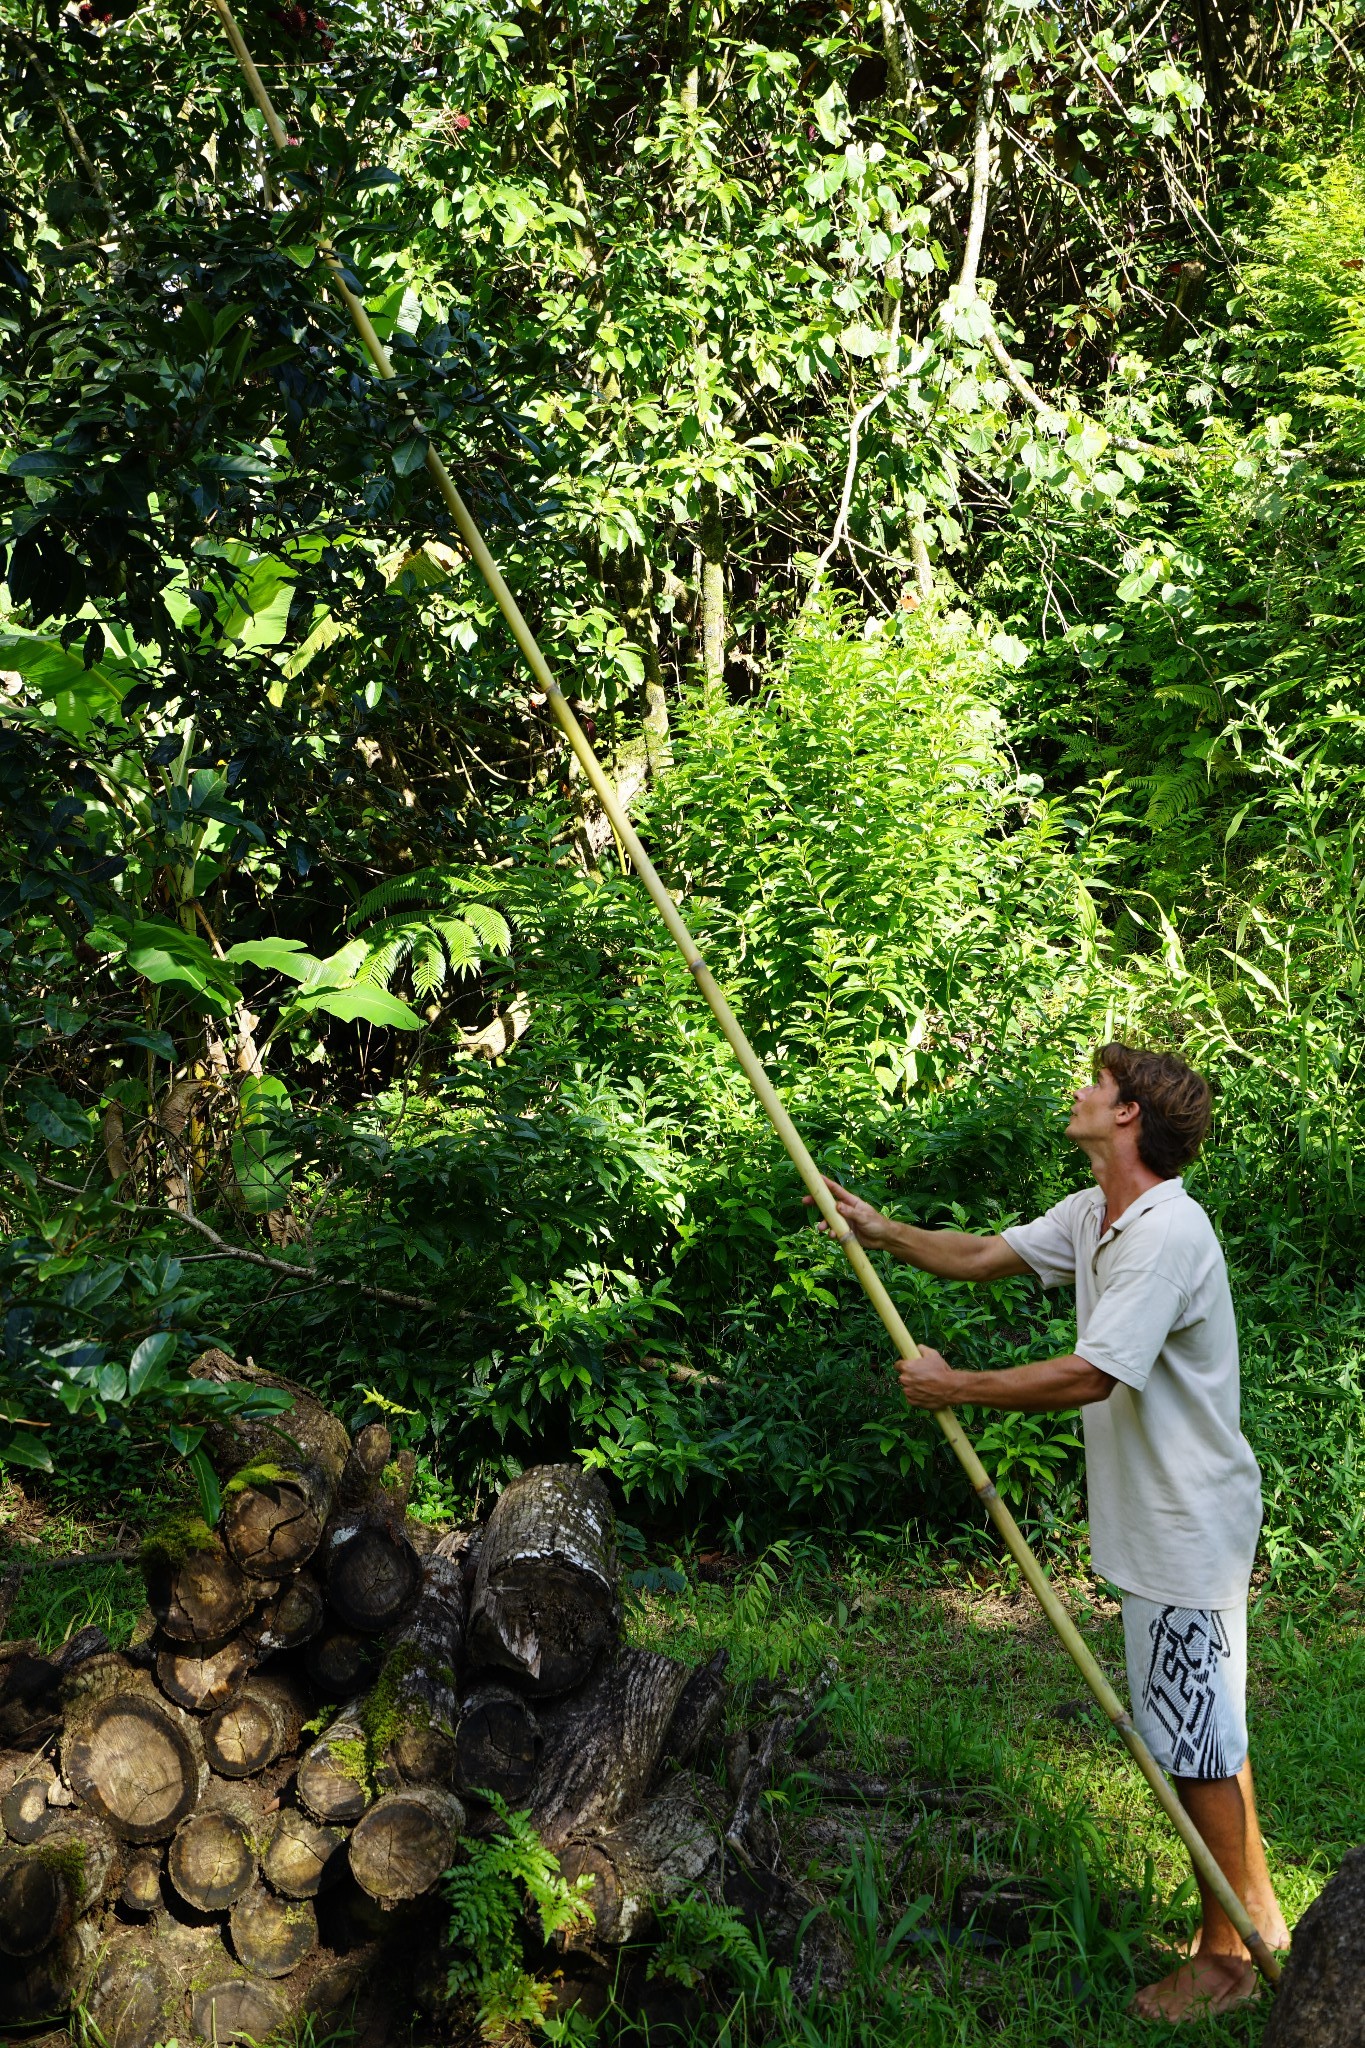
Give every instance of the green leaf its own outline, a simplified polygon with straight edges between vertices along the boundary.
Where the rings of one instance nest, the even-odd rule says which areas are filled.
[[[177,1350],[177,1339],[174,1333],[162,1331],[143,1339],[134,1352],[128,1370],[128,1395],[134,1398],[149,1388],[154,1388],[165,1376],[164,1366]]]
[[[51,1456],[35,1432],[19,1429],[0,1434],[0,1465],[12,1465],[49,1473],[54,1470]]]
[[[344,1021],[364,1021],[386,1028],[417,1030],[422,1029],[422,1021],[406,1002],[373,986],[367,985],[338,990],[325,990],[303,997],[295,1007],[310,1011],[321,1010]]]
[[[131,967],[156,985],[179,985],[190,989],[221,1014],[227,1012],[236,987],[220,968],[206,942],[167,920],[139,922],[131,931],[126,956]]]
[[[274,1076],[247,1076],[242,1083],[239,1099],[240,1122],[231,1144],[232,1165],[249,1212],[259,1215],[288,1206],[296,1151],[293,1142],[278,1136],[272,1117],[291,1108],[290,1098],[283,1082]]]
[[[204,1522],[210,1527],[215,1526],[220,1518],[222,1507],[222,1498],[219,1483],[206,1452],[201,1448],[197,1448],[189,1454],[187,1462],[195,1478]]]
[[[249,964],[264,970],[278,972],[296,981],[303,981],[319,964],[318,959],[305,949],[301,941],[272,937],[260,940],[239,942],[227,950],[224,957],[228,964]]]
[[[94,1116],[48,1081],[39,1077],[27,1085],[23,1095],[25,1118],[31,1128],[50,1143],[63,1148],[75,1148],[89,1143],[94,1136]]]
[[[410,438],[391,453],[391,465],[396,475],[406,477],[422,467],[426,460],[427,444],[425,437],[418,435]]]

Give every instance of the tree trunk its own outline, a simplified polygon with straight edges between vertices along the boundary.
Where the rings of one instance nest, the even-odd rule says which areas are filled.
[[[381,1648],[372,1635],[363,1635],[334,1622],[328,1622],[321,1633],[308,1644],[304,1665],[315,1691],[328,1700],[350,1700],[377,1674],[382,1654]]]
[[[724,529],[720,509],[718,488],[708,481],[700,486],[699,538],[701,559],[702,663],[703,688],[707,696],[719,695],[724,687],[725,629]]]
[[[534,1466],[509,1484],[500,1497],[488,1524],[477,1568],[467,1643],[472,1661],[511,1672],[533,1697],[553,1697],[581,1684],[620,1625],[614,1513],[602,1482],[578,1465]]]
[[[180,1709],[158,1698],[148,1685],[140,1687],[130,1672],[124,1690],[114,1690],[74,1718],[69,1715],[62,1743],[63,1776],[77,1797],[124,1841],[140,1845],[167,1839],[197,1804],[208,1775],[199,1725]]]
[[[233,1905],[228,1919],[233,1951],[244,1967],[257,1975],[271,1979],[287,1976],[317,1947],[317,1918],[311,1900],[287,1900],[278,1898],[258,1883]]]
[[[468,1693],[462,1702],[456,1733],[455,1783],[461,1792],[485,1797],[500,1796],[511,1808],[524,1805],[536,1783],[543,1743],[537,1717],[528,1700],[508,1687],[487,1682]]]
[[[640,1803],[654,1774],[670,1723],[688,1676],[687,1667],[655,1652],[628,1650],[600,1669],[580,1692],[541,1713],[545,1742],[540,1771],[540,1793],[531,1813],[546,1845],[556,1852],[572,1835],[611,1827]]]
[[[393,1627],[412,1605],[421,1583],[421,1564],[397,1517],[364,1510],[337,1518],[328,1530],[325,1548],[327,1597],[330,1607],[345,1626],[357,1632],[375,1634]]]
[[[729,1650],[722,1649],[704,1666],[691,1672],[686,1681],[667,1731],[660,1758],[660,1767],[689,1765],[705,1747],[716,1739],[722,1730],[727,1687],[724,1674],[729,1660]]]
[[[357,1699],[344,1709],[301,1759],[295,1784],[299,1801],[313,1818],[324,1825],[346,1826],[359,1820],[370,1802],[366,1771],[366,1744],[360,1713],[363,1702]]]
[[[229,1908],[247,1892],[256,1879],[256,1860],[251,1830],[244,1820],[230,1811],[202,1808],[184,1819],[171,1842],[168,1858],[169,1875],[177,1893],[190,1906],[205,1913],[219,1913]]]
[[[250,1619],[244,1631],[259,1657],[274,1657],[275,1651],[296,1651],[319,1634],[328,1615],[319,1584],[311,1571],[297,1571]]]
[[[465,1593],[458,1561],[431,1556],[417,1602],[395,1637],[380,1685],[385,1689],[385,1716],[394,1726],[384,1745],[385,1756],[408,1784],[451,1784],[456,1758],[455,1728],[459,1714],[457,1684],[463,1649],[466,1608]]]
[[[233,1702],[210,1715],[203,1727],[204,1750],[213,1769],[226,1778],[245,1779],[261,1772],[296,1745],[310,1706],[301,1683],[287,1676],[269,1673],[257,1675]]]
[[[225,1706],[237,1697],[250,1676],[257,1659],[253,1644],[244,1631],[218,1644],[163,1644],[156,1654],[155,1675],[161,1689],[174,1703],[194,1713],[208,1713]]]
[[[345,1874],[347,1837],[343,1828],[319,1826],[299,1810],[287,1810],[280,1815],[262,1861],[262,1873],[273,1890],[287,1898],[313,1898]]]
[[[121,1873],[120,1850],[111,1832],[91,1815],[67,1815],[48,1829],[40,1840],[28,1846],[0,1849],[0,1952],[21,1959],[34,1956],[62,1938],[117,1882]]]
[[[150,1846],[132,1851],[126,1858],[118,1900],[127,1911],[150,1915],[163,1904],[162,1879],[165,1862],[164,1851],[158,1846]]]
[[[593,1943],[621,1944],[648,1930],[658,1907],[686,1894],[718,1863],[721,1854],[718,1829],[690,1791],[669,1792],[657,1797],[610,1831],[569,1842],[560,1853],[561,1872],[570,1883],[584,1874],[592,1878]]]
[[[413,1787],[380,1797],[359,1822],[350,1838],[349,1857],[351,1872],[367,1894],[385,1906],[416,1899],[431,1890],[453,1859],[454,1848],[466,1825],[465,1809],[455,1795],[426,1787]]]
[[[187,1516],[153,1534],[142,1547],[142,1563],[149,1603],[164,1636],[178,1642],[204,1644],[221,1642],[238,1630],[256,1601],[258,1591],[228,1554],[219,1538],[201,1522]]]

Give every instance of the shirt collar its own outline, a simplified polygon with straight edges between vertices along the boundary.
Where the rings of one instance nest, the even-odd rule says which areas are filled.
[[[1154,1207],[1183,1193],[1183,1180],[1179,1175],[1161,1181],[1138,1197],[1123,1213],[1120,1218],[1102,1231],[1099,1241],[1100,1246],[1126,1228],[1130,1222]],[[1103,1191],[1097,1188],[1096,1214],[1098,1219],[1103,1216],[1104,1204]]]

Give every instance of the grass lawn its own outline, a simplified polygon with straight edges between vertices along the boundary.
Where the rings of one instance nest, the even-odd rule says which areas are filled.
[[[844,1915],[861,1963],[851,1988],[832,2009],[779,2031],[807,2043],[1011,2044],[1011,2048],[1117,2048],[1169,2039],[1256,2043],[1270,2004],[1196,2027],[1154,2028],[1127,2015],[1133,1988],[1169,1968],[1163,1946],[1185,1937],[1196,1921],[1182,1848],[1028,1595],[1003,1578],[982,1586],[953,1561],[915,1571],[852,1572],[836,1584],[785,1582],[761,1569],[735,1590],[705,1585],[647,1602],[634,1623],[638,1639],[697,1659],[727,1645],[740,1685],[785,1668],[809,1677],[831,1656],[839,1660],[833,1713],[839,1762],[928,1784],[981,1787],[989,1794],[975,1818],[894,1808],[861,1816],[872,1844],[845,1890]],[[1272,1871],[1291,1928],[1349,1848],[1365,1840],[1365,1615],[1320,1611],[1304,1619],[1266,1602],[1253,1611],[1250,1634],[1252,1750]],[[944,1921],[956,1885],[1010,1872],[1036,1883],[1039,1896],[1022,1928],[1028,1944],[984,1955],[968,1934],[946,1944],[924,1934]],[[1122,1630],[1116,1603],[1090,1587],[1064,1589],[1101,1662],[1124,1692]],[[918,1896],[932,1901],[907,1943],[888,1956],[885,1937]],[[801,1792],[779,1794],[798,1844]]]

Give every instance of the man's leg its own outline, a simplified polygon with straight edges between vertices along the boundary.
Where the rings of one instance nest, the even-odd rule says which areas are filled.
[[[1195,1955],[1164,1978],[1137,1993],[1134,2009],[1145,2018],[1176,2021],[1199,2014],[1225,2012],[1259,1995],[1257,1972],[1240,1937],[1204,1879],[1196,1873],[1202,1905],[1202,1926]],[[1238,1896],[1246,1898],[1248,1814],[1240,1777],[1202,1780],[1176,1779],[1180,1799]]]
[[[1242,1793],[1245,1812],[1245,1888],[1240,1893],[1257,1928],[1272,1950],[1285,1951],[1290,1947],[1290,1935],[1273,1887],[1258,1818],[1249,1755],[1238,1774],[1237,1781]]]

